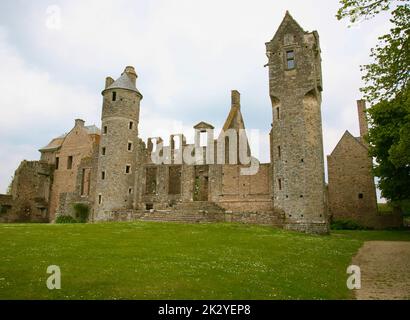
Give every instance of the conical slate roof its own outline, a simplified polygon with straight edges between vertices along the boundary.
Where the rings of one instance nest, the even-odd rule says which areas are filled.
[[[124,72],[120,77],[109,86],[106,90],[111,89],[117,89],[117,88],[121,89],[125,89],[129,90],[134,91],[140,94],[140,93],[126,73]]]

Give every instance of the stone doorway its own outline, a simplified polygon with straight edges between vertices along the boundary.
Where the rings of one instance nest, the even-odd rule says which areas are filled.
[[[209,181],[209,166],[205,165],[201,165],[203,166],[195,166],[195,172],[194,191],[193,200],[196,201],[208,201]]]

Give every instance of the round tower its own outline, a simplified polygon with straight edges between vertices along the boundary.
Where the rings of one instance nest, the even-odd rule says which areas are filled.
[[[112,210],[132,208],[132,202],[134,190],[134,179],[137,165],[136,160],[137,156],[138,130],[140,103],[142,96],[136,87],[136,83],[137,75],[133,67],[127,66],[121,76],[121,77],[114,81],[110,76],[106,78],[105,88],[102,92],[103,99],[101,136],[98,161],[98,169],[96,189],[96,197],[94,215],[94,220],[105,220]]]

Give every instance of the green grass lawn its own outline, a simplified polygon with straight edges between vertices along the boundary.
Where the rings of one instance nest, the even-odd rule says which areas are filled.
[[[0,224],[0,299],[348,299],[353,297],[346,287],[346,269],[352,258],[365,240],[410,240],[410,232],[398,231],[338,231],[329,236],[316,236],[300,234],[267,227],[232,224],[183,224],[137,222],[131,223],[79,224]],[[48,290],[45,283],[48,275],[46,271],[48,265],[57,265],[61,268],[62,290]]]

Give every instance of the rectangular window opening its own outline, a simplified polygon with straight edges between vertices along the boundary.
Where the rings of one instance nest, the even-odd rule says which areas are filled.
[[[102,147],[102,155],[106,155],[106,147]]]
[[[101,204],[102,202],[102,196],[103,195],[99,194],[98,199],[98,203]]]
[[[70,170],[72,169],[73,161],[73,156],[69,156],[67,160],[67,169]]]
[[[107,134],[108,130],[107,126],[104,126],[103,129],[103,134]]]
[[[278,179],[278,184],[279,190],[282,190],[282,180],[280,179]]]
[[[59,166],[59,157],[56,157],[55,160],[55,169],[58,170]]]
[[[105,180],[106,176],[106,172],[104,171],[102,171],[101,174],[101,179],[104,180]]]
[[[128,142],[127,150],[130,151],[132,151],[132,142]]]
[[[125,173],[128,174],[131,172],[131,166],[130,165],[126,165],[125,169]]]
[[[117,95],[115,91],[113,92],[112,93],[112,101],[116,101],[116,99]]]
[[[287,69],[290,70],[295,68],[295,55],[294,50],[290,50],[286,52]]]
[[[133,128],[133,124],[135,124],[131,121],[130,123],[129,121],[129,129],[132,130]]]

